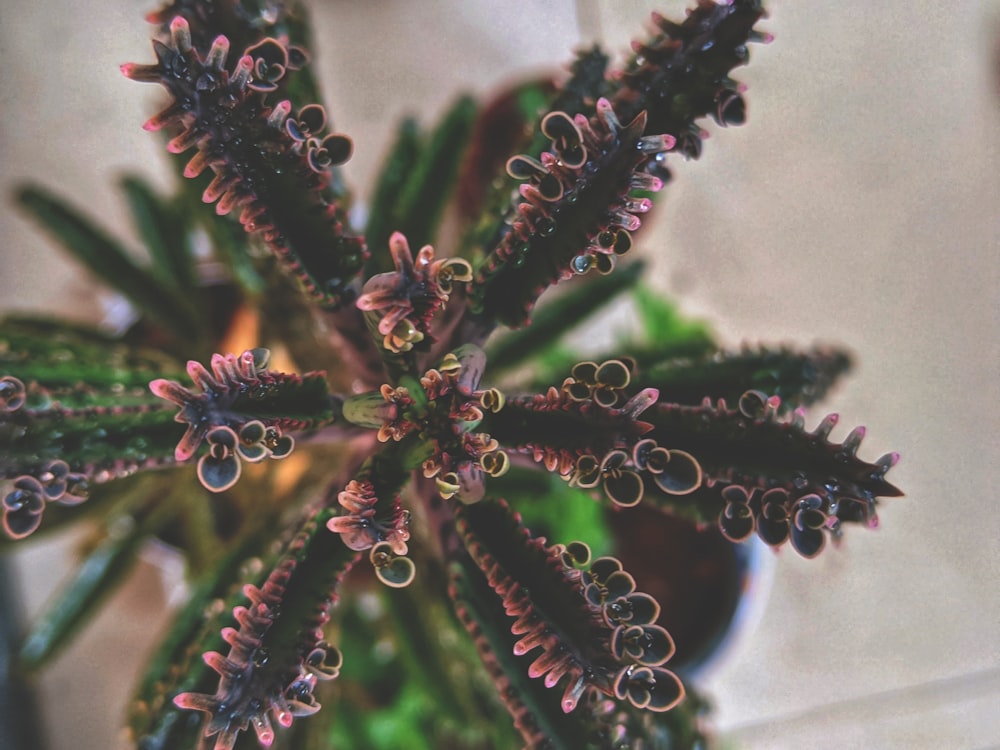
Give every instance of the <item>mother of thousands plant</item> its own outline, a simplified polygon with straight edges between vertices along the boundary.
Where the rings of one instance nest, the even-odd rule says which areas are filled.
[[[622,261],[635,242],[656,246],[639,228],[676,162],[700,156],[705,116],[724,126],[744,123],[743,89],[729,74],[748,59],[748,43],[765,41],[760,0],[700,1],[681,23],[654,14],[652,29],[617,72],[598,46],[578,53],[563,83],[525,83],[486,105],[461,97],[431,132],[404,121],[374,191],[364,227],[352,223],[352,198],[337,168],[351,156],[353,140],[331,128],[309,66],[308,27],[300,7],[247,0],[177,0],[154,15],[153,62],[123,64],[126,77],[163,87],[167,103],[143,127],[164,133],[185,179],[175,196],[161,196],[135,176],[121,184],[153,263],[140,266],[110,234],[39,186],[22,187],[18,204],[138,311],[135,323],[120,337],[65,322],[10,316],[0,328],[0,462],[4,543],[88,519],[94,534],[78,574],[30,632],[19,655],[26,668],[39,667],[71,636],[154,536],[175,546],[186,558],[191,591],[137,689],[128,724],[138,747],[409,747],[655,748],[705,746],[704,703],[686,683],[687,665],[665,625],[678,615],[642,589],[665,573],[667,540],[656,529],[672,513],[735,542],[751,538],[813,558],[850,525],[875,526],[877,498],[901,494],[885,477],[897,454],[870,462],[857,457],[863,427],[833,443],[834,414],[808,430],[804,412],[850,365],[847,354],[832,347],[720,350],[705,326],[685,321],[641,283],[641,263]],[[644,331],[583,362],[568,352],[562,338],[615,298],[631,298]],[[629,513],[655,535],[645,563],[628,571],[620,559],[637,541]],[[194,238],[208,238],[211,253],[193,253]]]

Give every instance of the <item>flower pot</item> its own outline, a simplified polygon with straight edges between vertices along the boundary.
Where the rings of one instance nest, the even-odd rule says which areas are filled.
[[[701,682],[731,653],[742,638],[753,630],[765,605],[773,573],[773,553],[755,538],[743,543],[734,543],[725,538],[717,527],[701,528],[692,521],[663,513],[653,507],[640,506],[611,514],[610,523],[617,541],[614,554],[635,577],[638,589],[652,595],[662,605],[658,623],[672,634],[677,650],[669,665],[686,680]]]

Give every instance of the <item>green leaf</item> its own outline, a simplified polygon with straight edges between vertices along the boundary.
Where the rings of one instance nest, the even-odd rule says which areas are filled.
[[[95,612],[126,578],[137,560],[140,549],[149,536],[165,524],[177,509],[170,504],[170,499],[158,494],[148,498],[130,515],[115,515],[103,530],[104,538],[82,561],[74,574],[60,589],[33,624],[20,650],[19,658],[21,665],[30,670],[35,670],[45,665],[76,635]]]
[[[638,262],[620,267],[615,273],[605,276],[595,276],[570,287],[563,293],[539,305],[532,318],[531,325],[505,334],[491,342],[487,349],[491,376],[516,366],[540,353],[549,350],[560,337],[622,293],[635,287],[645,269],[644,263]]]
[[[664,296],[641,283],[634,290],[633,295],[638,315],[642,323],[645,340],[649,346],[663,352],[669,351],[673,356],[688,355],[705,352],[713,346],[713,336],[706,322],[685,319],[680,313],[677,306]]]
[[[553,542],[564,543],[579,539],[589,545],[595,557],[612,553],[613,541],[604,518],[604,508],[601,503],[595,501],[588,491],[570,485],[563,479],[554,474],[540,469],[514,466],[505,475],[490,479],[491,492],[506,499],[521,515],[525,524],[534,534],[545,537]]]
[[[444,720],[453,725],[462,726],[474,721],[477,707],[467,685],[458,685],[452,663],[455,653],[455,645],[447,646],[441,636],[448,630],[453,636],[456,624],[452,616],[446,623],[443,608],[436,602],[427,602],[427,592],[411,587],[385,591],[383,598],[393,623],[402,660],[410,676],[409,685],[413,685],[434,709],[439,721]]]
[[[660,365],[668,366],[679,358],[707,358],[718,350],[709,327],[705,322],[684,318],[674,304],[643,285],[629,286],[641,325],[640,341],[619,343],[613,350],[607,350],[602,353],[588,355],[590,359],[601,362],[625,357],[635,365],[636,374],[630,394],[648,386],[657,387],[657,383],[639,379],[645,369]],[[536,355],[536,367],[531,380],[531,388],[538,389],[559,381],[569,373],[574,365],[581,360],[581,353],[567,348],[548,346]],[[609,277],[601,277],[598,281],[606,281],[624,273],[630,266],[618,270]],[[588,296],[583,292],[583,305],[587,304]],[[707,392],[698,396],[696,403],[705,395],[711,395]],[[497,342],[506,344],[507,336]],[[538,317],[546,309],[540,306]],[[673,401],[673,392],[666,390]],[[530,334],[530,328],[523,333]]]
[[[10,316],[0,320],[0,375],[13,375],[25,383],[35,382],[67,408],[101,405],[119,406],[129,403],[129,392],[138,388],[146,396],[148,381],[157,376],[179,376],[184,370],[183,364],[159,352],[131,347],[120,340],[91,327],[59,320],[24,316]]]
[[[448,111],[428,138],[422,143],[414,120],[405,120],[380,176],[366,235],[372,255],[365,273],[370,274],[389,271],[393,267],[387,249],[389,236],[396,230],[406,235],[411,247],[418,248],[433,241],[440,218],[451,196],[451,190],[470,135],[477,106],[471,97],[461,97]]]
[[[844,350],[827,346],[818,346],[802,350],[780,347],[745,347],[738,352],[711,352],[708,356],[680,357],[669,351],[657,361],[644,362],[645,368],[635,377],[635,387],[655,387],[673,403],[696,405],[706,398],[736,403],[745,391],[756,390],[781,399],[781,413],[786,413],[797,407],[810,405],[824,397],[832,386],[851,368],[850,355]]]
[[[396,199],[403,190],[408,178],[413,172],[421,151],[419,128],[415,119],[406,117],[398,128],[396,140],[382,166],[373,196],[365,234],[371,254],[365,269],[366,278],[377,273],[391,271],[393,264],[388,252],[388,240],[395,228],[395,217]]]
[[[590,750],[596,747],[594,728],[587,720],[589,712],[581,711],[565,713],[560,704],[560,691],[545,688],[542,679],[528,677],[528,670],[534,655],[515,656],[513,649],[519,638],[511,633],[512,618],[507,615],[503,602],[493,589],[480,569],[468,557],[452,566],[451,591],[460,619],[476,640],[480,655],[489,673],[497,683],[497,687],[527,746],[548,747],[560,750]]]
[[[177,366],[165,357],[140,352],[95,332],[30,319],[5,321],[0,328],[0,341],[4,350],[0,357],[0,374],[25,384],[26,400],[23,406],[0,415],[0,477],[13,478],[26,473],[40,478],[51,461],[65,461],[70,471],[83,474],[90,483],[100,483],[138,470],[173,462],[174,447],[181,433],[174,419],[175,409],[151,393],[146,385],[158,374],[175,375]]]
[[[417,248],[432,242],[442,213],[451,196],[451,189],[471,131],[476,112],[476,102],[470,97],[465,96],[458,99],[446,113],[431,135],[426,147],[416,162],[400,195],[395,215],[396,223],[395,229],[406,235],[412,247]]]
[[[128,201],[135,227],[150,253],[154,268],[159,278],[185,294],[195,290],[196,285],[194,264],[184,225],[177,213],[168,203],[156,195],[148,183],[135,175],[128,175],[121,180],[120,185]]]
[[[40,223],[42,227],[87,268],[112,288],[127,297],[135,306],[179,337],[194,340],[199,337],[200,324],[193,309],[152,274],[135,264],[123,246],[81,214],[42,188],[30,185],[20,189],[15,196],[18,204]]]
[[[235,599],[240,583],[249,582],[260,585],[269,571],[268,565],[274,563],[276,555],[272,555],[251,575],[244,563],[266,546],[279,527],[273,525],[266,537],[259,528],[235,541],[218,559],[215,566],[194,582],[187,602],[174,617],[167,633],[147,665],[145,673],[134,694],[127,721],[130,729],[144,750],[169,750],[173,748],[194,747],[201,732],[201,717],[177,709],[169,700],[178,690],[209,689],[218,677],[199,658],[202,650],[225,647],[219,631],[221,621],[228,617],[229,611],[223,606],[213,606],[220,598]]]

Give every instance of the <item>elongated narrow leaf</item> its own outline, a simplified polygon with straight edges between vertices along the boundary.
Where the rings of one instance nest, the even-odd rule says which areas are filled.
[[[650,40],[634,44],[635,52],[623,74],[613,82],[617,89],[613,102],[628,118],[647,111],[649,132],[669,134],[677,138],[677,150],[689,158],[697,158],[701,151],[702,132],[694,120],[710,115],[722,126],[744,124],[746,117],[746,106],[741,94],[741,87],[729,75],[734,68],[747,63],[749,58],[748,43],[769,41],[770,37],[754,28],[764,14],[762,0],[735,0],[723,4],[700,0],[696,6],[680,24],[656,15],[657,34]]]
[[[595,277],[566,290],[563,294],[538,306],[534,314],[531,326],[506,333],[490,343],[487,350],[492,376],[514,367],[537,355],[541,351],[551,348],[560,337],[584,321],[603,306],[634,287],[641,277],[646,267],[642,262],[635,262],[624,267],[614,274]]]
[[[320,709],[314,694],[317,680],[332,680],[339,674],[342,658],[339,650],[323,641],[323,633],[342,578],[360,557],[325,527],[331,515],[330,511],[311,512],[261,586],[246,585],[233,611],[236,627],[222,628],[221,638],[228,646],[227,653],[211,650],[202,655],[205,663],[216,675],[214,693],[199,688],[174,695],[173,702],[178,709],[199,711],[205,714],[203,735],[214,740],[218,748],[231,747],[240,733],[252,726],[261,745],[271,744],[276,733],[272,721],[283,727],[291,726],[294,716],[309,716]]]
[[[464,214],[474,216],[477,208],[480,212],[463,240],[463,257],[482,257],[504,237],[513,211],[511,196],[517,189],[517,182],[502,169],[507,160],[519,151],[530,154],[542,153],[548,146],[547,135],[533,125],[548,113],[560,111],[572,116],[579,114],[592,116],[596,101],[611,94],[607,76],[608,55],[595,45],[577,56],[570,66],[571,77],[558,89],[551,80],[533,81],[516,85],[485,107],[477,124],[470,149],[470,156],[459,188],[462,194],[457,198]],[[525,128],[530,129],[530,135],[525,135]]]
[[[673,492],[669,472],[645,483],[650,500],[709,522],[717,522],[728,538],[741,541],[755,532],[767,543],[776,546],[789,542],[806,558],[820,553],[829,537],[839,538],[844,523],[857,523],[873,527],[878,524],[876,508],[879,498],[901,496],[901,491],[884,478],[899,456],[890,452],[870,463],[856,456],[866,430],[856,427],[838,444],[828,438],[839,418],[834,414],[826,416],[811,432],[805,428],[805,413],[798,409],[788,418],[779,417],[780,399],[751,390],[741,397],[736,407],[707,401],[698,407],[660,404],[646,414],[653,427],[649,435],[662,444],[680,447],[698,461],[704,478],[696,491],[680,495]]]
[[[542,681],[527,676],[534,657],[514,654],[514,648],[519,638],[510,631],[511,618],[507,615],[503,603],[490,586],[484,575],[470,560],[453,566],[450,593],[456,604],[460,619],[476,643],[482,660],[509,712],[526,748],[551,748],[555,750],[585,750],[602,747],[602,736],[608,728],[577,713],[567,714],[562,710],[559,693],[546,687]]]
[[[270,525],[258,524],[220,553],[214,566],[193,582],[186,602],[173,618],[165,637],[160,643],[146,667],[143,677],[134,691],[128,714],[129,731],[142,750],[167,750],[196,746],[202,723],[196,715],[177,709],[171,702],[173,695],[182,690],[209,689],[218,678],[200,658],[200,648],[222,648],[221,621],[230,614],[222,602],[237,600],[242,584],[261,585],[278,558],[276,553],[257,557],[281,532],[282,526],[272,518]]]
[[[34,382],[65,407],[110,406],[127,403],[134,390],[146,391],[149,380],[158,376],[174,377],[183,373],[183,364],[155,350],[135,348],[94,328],[58,320],[29,317],[10,316],[0,320],[0,375],[13,375],[25,383]]]
[[[533,537],[503,502],[485,501],[459,509],[456,525],[475,568],[454,555],[453,595],[459,600],[459,614],[479,646],[520,731],[530,747],[602,747],[619,734],[615,704],[604,702],[604,696],[619,700],[626,715],[633,709],[661,712],[673,708],[683,699],[684,689],[678,677],[662,666],[675,652],[669,633],[654,623],[661,608],[651,596],[635,590],[635,580],[614,557],[592,559],[588,546],[576,542],[546,547],[544,539]],[[564,685],[558,704],[538,694],[537,688],[500,667],[500,660],[512,662],[507,653],[517,656],[533,655],[530,663],[506,664],[507,668],[526,667],[527,676],[549,689]],[[506,651],[504,628],[517,638]],[[574,723],[558,716],[559,712],[578,717]]]
[[[44,189],[36,186],[28,186],[20,189],[16,197],[19,205],[26,211],[67,250],[100,279],[125,296],[138,308],[182,339],[198,340],[199,323],[193,310],[179,298],[171,288],[165,285],[152,274],[135,263],[128,252],[115,240],[74,209]]]
[[[202,196],[206,203],[214,203],[220,216],[238,209],[241,223],[248,232],[258,233],[287,271],[300,281],[311,299],[330,309],[353,302],[355,292],[352,286],[368,254],[363,239],[350,233],[344,206],[335,202],[327,189],[330,168],[348,161],[353,147],[349,138],[339,133],[324,133],[327,115],[319,104],[306,105],[293,114],[290,101],[267,102],[268,88],[253,79],[254,66],[281,60],[275,71],[283,78],[294,50],[272,37],[244,49],[230,49],[231,42],[224,34],[214,38],[208,48],[193,46],[191,26],[182,15],[171,19],[169,44],[156,43],[156,64],[125,64],[121,70],[133,80],[162,84],[173,98],[170,104],[145,123],[147,130],[166,130],[173,136],[167,149],[178,154],[197,148],[183,173],[192,179],[210,169],[215,176]],[[243,132],[240,138],[228,137],[234,131]]]
[[[159,277],[182,293],[189,293],[195,288],[195,274],[192,253],[185,232],[185,228],[176,213],[161,197],[157,196],[148,183],[136,176],[127,176],[120,182],[127,199],[135,226],[151,255],[154,267]]]
[[[516,213],[504,235],[479,266],[471,290],[472,308],[486,319],[514,327],[525,324],[539,295],[554,282],[593,270],[608,274],[615,266],[615,257],[625,253],[633,246],[630,233],[642,225],[638,216],[651,208],[650,200],[629,195],[633,189],[658,190],[663,182],[644,171],[651,160],[674,144],[670,136],[644,136],[645,117],[641,114],[630,121],[620,121],[607,99],[600,99],[594,119],[557,112],[549,113],[540,126],[552,143],[542,154],[528,154],[512,157],[507,164],[508,173],[523,182],[515,203]]]
[[[541,680],[529,678],[527,672],[532,659],[530,655],[517,656],[512,652],[518,637],[510,632],[503,605],[479,570],[470,564],[457,564],[452,567],[450,592],[463,623],[473,638],[488,672],[493,678],[526,748],[533,750],[601,750],[610,747],[636,747],[669,748],[673,750],[703,750],[708,746],[702,718],[708,711],[707,701],[687,685],[684,702],[667,712],[642,711],[629,706],[621,706],[606,715],[598,705],[592,705],[595,715],[584,717],[563,712],[557,692],[547,688]]]
[[[373,253],[365,265],[365,277],[391,270],[392,260],[388,252],[388,242],[391,234],[398,230],[397,221],[398,200],[408,181],[412,178],[422,147],[418,124],[414,118],[405,118],[398,128],[396,140],[382,165],[376,185],[365,233]]]
[[[821,346],[798,350],[787,347],[758,346],[732,352],[718,351],[706,356],[694,357],[667,356],[657,360],[649,350],[635,359],[644,361],[635,374],[635,388],[654,387],[659,389],[665,399],[679,404],[698,405],[706,398],[715,401],[722,399],[730,403],[737,403],[741,395],[750,389],[779,397],[783,411],[813,404],[823,398],[834,384],[850,369],[851,356],[841,348]]]
[[[449,109],[430,135],[427,144],[414,164],[398,199],[398,206],[395,212],[394,230],[402,232],[416,248],[432,242],[442,213],[451,195],[451,187],[456,177],[459,164],[464,154],[477,108],[474,100],[470,97],[461,97]]]
[[[90,617],[127,577],[138,558],[138,554],[144,542],[170,519],[177,509],[171,506],[169,497],[158,494],[143,499],[133,515],[116,516],[103,531],[104,539],[84,557],[71,578],[63,584],[42,612],[33,622],[30,630],[20,650],[19,661],[26,669],[33,670],[43,666],[65,646],[72,638],[80,633]]]
[[[30,535],[40,526],[47,505],[76,506],[90,497],[92,487],[136,472],[172,464],[176,460],[171,447],[181,435],[170,409],[143,388],[105,384],[93,386],[78,382],[70,389],[56,387],[51,391],[34,379],[23,380],[19,362],[10,362],[0,371],[0,392],[6,397],[0,409],[0,481],[3,485],[3,530],[15,539]],[[54,379],[63,375],[56,369]]]
[[[67,511],[66,516],[79,515],[75,508],[90,497],[92,487],[148,469],[171,465],[175,459],[173,448],[182,433],[168,406],[149,392],[148,382],[159,374],[174,376],[179,365],[166,356],[134,349],[98,332],[86,328],[33,319],[7,319],[0,326],[0,463],[4,499],[4,527],[9,535],[20,539],[39,527],[46,507]]]

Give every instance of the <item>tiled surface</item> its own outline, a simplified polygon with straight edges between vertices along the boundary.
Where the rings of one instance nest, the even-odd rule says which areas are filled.
[[[1000,392],[1000,261],[997,42],[1000,38],[1000,4],[993,2],[775,0],[767,26],[778,40],[752,50],[752,64],[737,75],[749,85],[750,124],[713,135],[700,162],[680,165],[659,219],[662,241],[652,247],[656,283],[683,298],[686,310],[712,319],[727,342],[837,340],[852,345],[861,365],[827,405],[843,417],[836,436],[862,421],[869,427],[863,457],[898,449],[904,457],[891,476],[909,496],[884,505],[879,531],[850,533],[843,548],[811,562],[780,554],[770,600],[756,633],[712,679],[720,726],[742,747],[979,748],[1000,747],[1000,515],[996,510]],[[108,0],[91,1],[84,23],[65,0],[0,7],[3,188],[30,174],[89,204],[112,225],[123,221],[111,181],[124,168],[163,174],[157,142],[137,128],[153,107],[154,91],[121,79],[116,64],[151,57],[136,10]],[[317,31],[319,56],[337,128],[356,135],[356,153],[348,174],[365,183],[399,115],[438,113],[462,83],[484,90],[514,73],[561,61],[577,37],[573,4],[439,2],[436,6],[398,1],[372,4],[321,2]],[[118,709],[138,657],[154,640],[141,624],[157,596],[158,579],[148,567],[44,680],[57,749],[113,747]],[[4,307],[45,308],[53,301],[72,314],[97,315],[90,285],[54,254],[37,233],[3,208],[0,295]],[[597,28],[618,51],[653,2],[586,5],[586,34]],[[46,547],[25,556],[26,585],[36,600],[66,563]],[[655,4],[673,13],[685,4],[666,0]],[[96,673],[98,688],[83,689]]]

